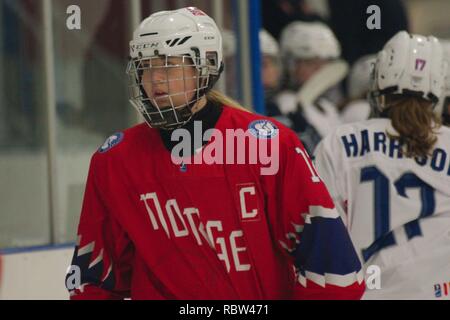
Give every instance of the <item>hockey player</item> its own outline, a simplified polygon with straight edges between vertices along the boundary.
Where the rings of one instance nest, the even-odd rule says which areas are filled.
[[[282,116],[274,99],[280,87],[281,69],[281,62],[279,48],[277,41],[265,29],[261,29],[259,33],[260,50],[262,58],[261,75],[264,92],[264,98],[266,113],[267,116],[271,117],[275,116],[277,120],[283,123],[286,121],[290,124],[289,119]],[[229,30],[222,30],[224,59],[226,61],[227,69],[226,75],[228,78],[230,69],[234,70],[236,50],[236,38],[233,32]],[[232,73],[233,77],[230,77],[229,82],[227,78],[227,92],[231,92],[230,96],[235,96],[228,88],[235,86],[235,79],[233,71]]]
[[[442,48],[436,38],[409,34],[403,31],[395,35],[378,55],[372,79],[371,104],[378,114],[378,118],[341,126],[325,138],[316,149],[315,161],[319,174],[325,181],[337,207],[343,216],[354,244],[366,267],[374,265],[379,267],[381,272],[381,283],[377,290],[367,290],[364,299],[422,299],[445,298],[445,289],[448,297],[448,283],[450,279],[450,191],[450,129],[439,125],[439,120],[433,110],[441,94],[446,65],[442,58]]]
[[[319,179],[302,145],[293,132],[272,120],[243,110],[230,100],[212,89],[223,67],[221,36],[214,21],[199,9],[190,7],[172,11],[158,12],[145,19],[135,32],[130,45],[131,60],[127,71],[131,79],[131,101],[147,122],[111,136],[92,157],[78,232],[78,238],[72,265],[80,270],[81,278],[77,286],[75,272],[68,274],[66,281],[72,299],[121,299],[127,297],[134,299],[358,299],[364,290],[360,263],[346,230],[323,183]],[[279,170],[272,174],[261,175],[262,161],[254,163],[196,163],[219,138],[234,130],[251,133],[245,137],[251,141],[278,141]],[[175,158],[184,160],[181,164],[174,162],[175,135],[186,132],[196,136],[198,130],[210,139]],[[252,150],[243,143],[229,146],[227,140],[223,155],[234,159],[244,144],[246,155],[252,156]]]
[[[263,28],[259,33],[260,48],[262,59],[262,67],[261,71],[262,81],[264,89],[266,113],[269,117],[276,116],[280,116],[279,108],[274,100],[275,96],[280,88],[281,66],[279,47],[276,39]]]
[[[221,30],[223,49],[223,55],[224,65],[226,65],[226,70],[222,71],[221,78],[225,80],[226,95],[230,97],[238,97],[237,70],[238,61],[237,50],[237,40],[235,34],[232,30],[225,29]]]
[[[340,112],[340,118],[342,123],[348,123],[366,120],[369,118],[371,112],[370,105],[367,99],[367,94],[370,89],[370,78],[373,67],[376,60],[376,55],[368,55],[360,58],[354,63],[350,71],[348,79],[348,101]]]
[[[281,113],[277,98],[281,87],[282,63],[281,62],[279,45],[275,38],[267,31],[262,28],[259,34],[260,48],[262,59],[262,66],[261,73],[264,90],[264,98],[266,113],[266,115],[275,119],[288,127],[293,127],[293,122],[288,116]]]
[[[330,28],[321,22],[302,22],[298,21],[290,24],[283,30],[280,41],[280,45],[288,79],[288,89],[280,93],[276,100],[282,114],[288,116],[293,123],[292,127],[299,135],[306,148],[312,153],[318,142],[333,128],[340,124],[339,114],[336,106],[343,100],[343,95],[339,87],[340,81],[344,79],[348,70],[347,64],[340,59],[340,45]]]

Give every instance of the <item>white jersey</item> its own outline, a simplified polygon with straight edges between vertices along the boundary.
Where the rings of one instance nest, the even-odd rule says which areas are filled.
[[[326,98],[319,98],[316,103],[320,106],[320,109],[312,105],[301,106],[306,121],[316,129],[319,134],[323,137],[328,134],[329,131],[341,124],[340,117],[336,106]],[[288,115],[297,112],[299,107],[298,104],[297,95],[294,91],[285,90],[277,95],[275,99],[282,115]]]
[[[438,131],[438,140],[432,151],[432,155],[425,158],[407,158],[402,155],[399,142],[389,138],[386,132],[396,133],[389,119],[373,119],[345,125],[339,127],[318,145],[315,155],[315,163],[319,174],[326,184],[348,228],[355,247],[366,267],[376,265],[381,268],[381,290],[367,290],[365,299],[417,299],[450,299],[450,129],[442,126]]]
[[[365,100],[355,100],[345,106],[340,115],[340,117],[342,124],[350,123],[367,120],[370,116],[371,110],[369,102]]]

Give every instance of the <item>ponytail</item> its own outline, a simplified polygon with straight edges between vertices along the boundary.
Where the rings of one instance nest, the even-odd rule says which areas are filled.
[[[398,140],[402,143],[404,152],[407,157],[415,157],[417,156],[424,157],[431,154],[432,149],[437,140],[436,131],[441,125],[440,120],[434,112],[432,104],[428,101],[421,98],[405,96],[401,97],[397,97],[389,96],[387,102],[388,105],[387,114],[391,121],[394,128],[398,133],[398,135],[394,135],[388,132],[389,137]]]

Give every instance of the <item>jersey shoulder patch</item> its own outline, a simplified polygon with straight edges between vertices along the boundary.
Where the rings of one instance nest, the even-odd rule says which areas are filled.
[[[116,146],[123,141],[124,135],[122,132],[118,132],[108,137],[104,143],[98,150],[99,153],[104,153]]]
[[[249,132],[254,136],[257,138],[268,139],[269,139],[273,138],[277,136],[279,132],[279,129],[275,123],[269,120],[265,119],[259,119],[261,120],[256,120],[250,123],[248,127]]]

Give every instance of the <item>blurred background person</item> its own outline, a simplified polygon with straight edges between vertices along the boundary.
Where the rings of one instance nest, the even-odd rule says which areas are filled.
[[[376,55],[366,55],[357,60],[352,66],[348,77],[347,100],[341,109],[341,123],[347,123],[365,120],[369,118],[371,112],[370,105],[367,99],[367,95],[370,89],[370,78],[373,66],[376,61]]]
[[[280,109],[280,113],[290,118],[292,122],[292,127],[299,135],[309,152],[312,153],[316,144],[327,134],[329,130],[339,124],[339,115],[336,105],[342,102],[344,97],[340,84],[348,72],[348,65],[340,59],[340,46],[332,31],[325,24],[318,22],[305,22],[297,21],[288,25],[282,32],[280,44],[285,70],[286,81],[284,90],[277,96],[276,101]]]
[[[266,113],[269,116],[280,116],[281,114],[278,106],[275,101],[275,97],[280,88],[281,70],[282,72],[279,46],[276,40],[269,32],[263,29],[259,33],[260,48],[262,59],[262,65],[261,74],[264,91],[264,97]]]
[[[223,49],[224,69],[222,78],[218,81],[224,81],[227,95],[236,99],[239,96],[238,91],[238,86],[236,86],[237,71],[236,69],[238,64],[237,49],[237,41],[236,36],[234,31],[227,29],[221,31],[222,33]]]

